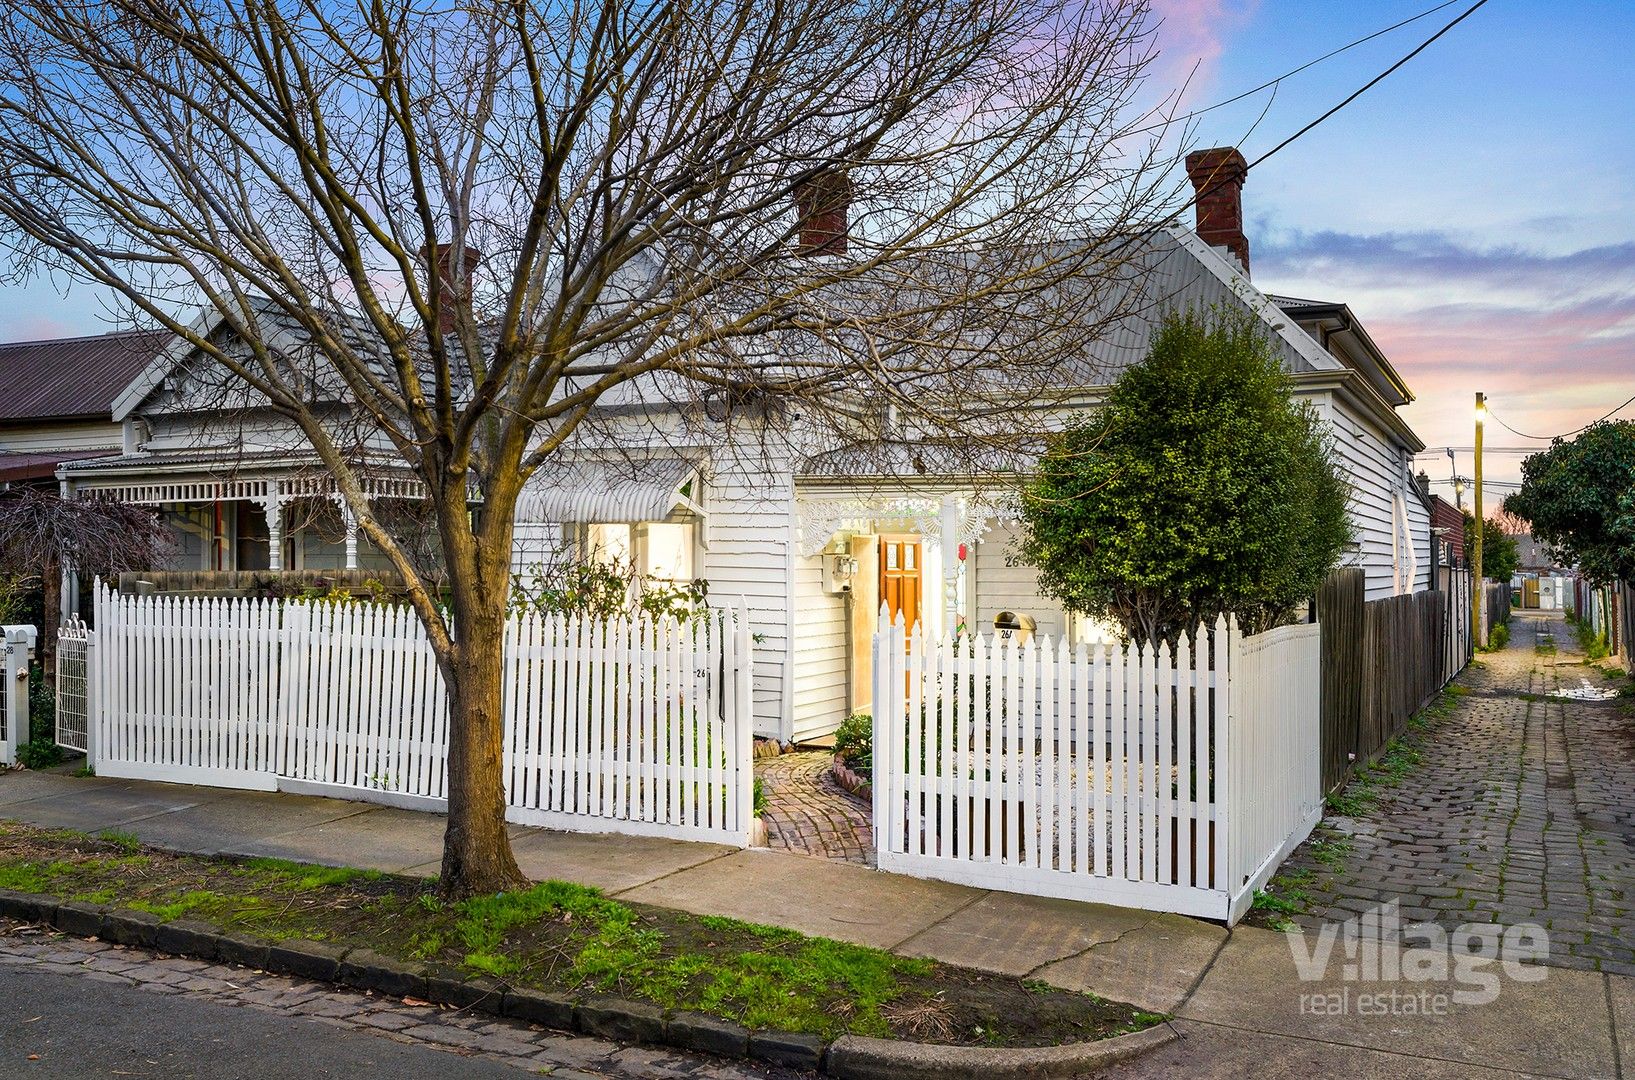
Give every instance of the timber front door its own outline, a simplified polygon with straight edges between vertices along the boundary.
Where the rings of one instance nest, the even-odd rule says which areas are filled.
[[[916,536],[898,536],[886,535],[880,537],[879,570],[879,596],[895,622],[900,613],[905,616],[906,627],[912,628],[919,622],[921,615],[922,580],[921,575],[922,555],[921,540]]]

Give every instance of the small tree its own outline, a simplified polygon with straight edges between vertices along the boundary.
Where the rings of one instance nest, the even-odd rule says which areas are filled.
[[[1041,591],[1080,613],[1117,620],[1136,641],[1173,640],[1196,621],[1231,612],[1250,633],[1285,620],[1338,562],[1352,534],[1346,511],[1348,491],[1334,460],[1329,434],[1310,406],[1290,400],[1291,383],[1250,315],[1221,315],[1210,323],[1190,313],[1169,318],[1155,334],[1148,358],[1119,377],[1099,414],[1053,438],[1024,497],[1022,556],[1039,569]]]
[[[1483,545],[1483,573],[1485,579],[1506,583],[1510,582],[1518,567],[1518,546],[1516,537],[1504,531],[1500,523],[1491,518],[1485,518],[1482,525]],[[1467,565],[1474,565],[1475,520],[1470,511],[1465,511],[1464,551]]]
[[[1570,441],[1557,438],[1548,450],[1528,457],[1522,463],[1522,487],[1504,501],[1505,510],[1531,523],[1533,537],[1549,546],[1560,563],[1575,567],[1595,585],[1635,580],[1635,421],[1621,420],[1594,423]]]
[[[0,499],[0,576],[38,587],[42,591],[41,661],[47,672],[52,671],[57,628],[61,620],[61,577],[65,561],[85,576],[113,577],[126,570],[150,570],[168,555],[172,541],[153,511],[101,498],[65,500],[51,494],[23,487]]]

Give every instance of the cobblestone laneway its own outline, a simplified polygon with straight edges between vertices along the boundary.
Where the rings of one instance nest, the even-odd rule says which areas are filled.
[[[762,816],[767,827],[768,847],[870,865],[875,863],[870,809],[862,800],[840,788],[831,774],[832,753],[828,751],[802,751],[756,761],[756,773],[765,785],[766,808]]]
[[[229,965],[171,956],[90,939],[78,939],[0,917],[0,992],[14,988],[10,973],[31,971],[128,988],[130,992],[195,997],[222,1006],[240,1007],[372,1035],[402,1043],[516,1067],[518,1076],[547,1075],[564,1080],[794,1080],[809,1074],[656,1047],[629,1046],[586,1036],[572,1035],[485,1014],[436,1006],[411,998],[398,999]],[[25,1068],[20,1056],[34,1048],[25,1024],[0,1032],[0,1049],[11,1062],[0,1075],[58,1075],[68,1070],[41,1060],[39,1073]],[[157,1072],[143,1070],[127,1075],[158,1076]],[[155,1038],[157,1050],[172,1034]]]
[[[1304,845],[1286,865],[1282,888],[1300,888],[1312,898],[1304,924],[1343,920],[1395,899],[1404,922],[1429,921],[1450,927],[1465,923],[1540,923],[1550,931],[1551,964],[1635,975],[1635,709],[1627,699],[1591,702],[1545,697],[1556,691],[1609,684],[1577,654],[1571,632],[1561,619],[1518,614],[1511,620],[1512,644],[1502,653],[1484,655],[1459,681],[1468,689],[1452,713],[1409,737],[1421,759],[1406,777],[1380,786],[1376,803],[1356,818],[1330,817],[1314,843]]]

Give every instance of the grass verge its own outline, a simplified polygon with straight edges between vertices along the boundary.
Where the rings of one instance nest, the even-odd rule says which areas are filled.
[[[511,985],[578,995],[609,994],[713,1014],[749,1026],[833,1037],[848,1033],[969,1045],[1038,1046],[1092,1040],[1142,1029],[1164,1018],[1097,997],[765,926],[616,901],[583,886],[552,880],[521,891],[444,904],[425,880],[266,859],[191,856],[145,848],[127,833],[96,837],[0,822],[0,887],[151,912],[166,921],[187,917],[270,941],[297,938],[372,949],[385,955],[466,973],[499,977]]]

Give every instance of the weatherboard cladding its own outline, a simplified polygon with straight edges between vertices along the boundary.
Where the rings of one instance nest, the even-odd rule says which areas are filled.
[[[820,737],[833,731],[845,717],[847,708],[850,644],[847,631],[847,607],[844,596],[823,591],[822,556],[797,556],[795,560],[795,673],[793,689],[793,739],[798,742]]]
[[[109,418],[113,402],[169,340],[169,333],[161,331],[122,331],[93,336],[0,344],[0,375],[6,390],[0,394],[0,424],[57,418],[80,417]]]

